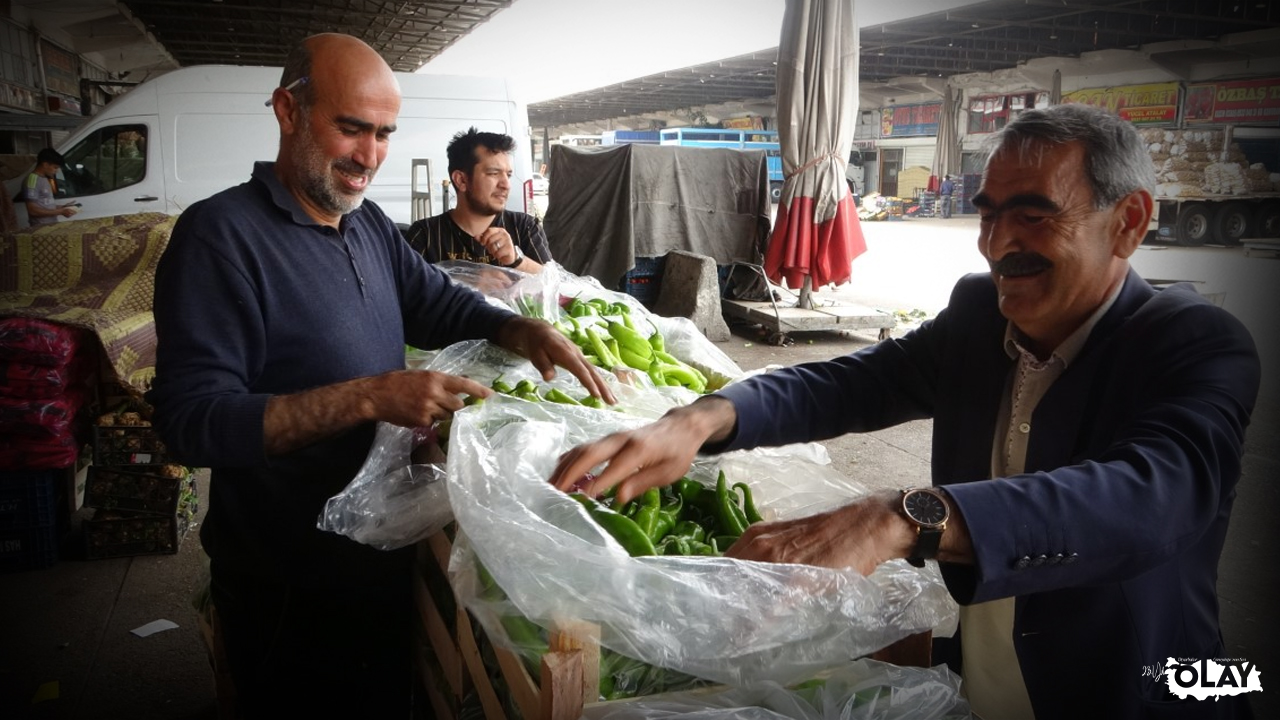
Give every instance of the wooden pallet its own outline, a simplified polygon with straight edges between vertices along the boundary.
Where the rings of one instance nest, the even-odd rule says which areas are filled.
[[[421,684],[437,718],[456,718],[463,699],[474,689],[487,720],[507,720],[503,699],[486,672],[471,616],[463,607],[456,608],[454,632],[450,631],[441,610],[428,589],[427,574],[446,571],[452,546],[447,536],[440,531],[418,545],[418,564],[413,583],[419,633],[415,659]],[[577,720],[586,705],[598,702],[600,648],[598,627],[586,622],[552,631],[549,641],[550,650],[542,658],[539,678],[535,682],[518,654],[494,644],[493,649],[511,701],[525,720]],[[873,659],[905,666],[930,667],[931,633],[925,632],[902,639],[872,655]]]

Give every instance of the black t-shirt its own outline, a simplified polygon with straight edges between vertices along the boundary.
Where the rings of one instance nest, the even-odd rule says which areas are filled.
[[[414,250],[423,255],[428,262],[435,263],[451,260],[462,260],[485,264],[498,264],[481,243],[456,224],[448,212],[413,223],[404,236]],[[492,226],[503,227],[526,257],[543,264],[551,261],[547,238],[536,218],[525,213],[503,210],[493,221]]]

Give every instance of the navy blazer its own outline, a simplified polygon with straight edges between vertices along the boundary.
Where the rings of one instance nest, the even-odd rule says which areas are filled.
[[[1182,285],[1158,291],[1131,271],[1117,300],[1094,329],[1080,353],[1048,391],[1034,412],[1024,475],[989,480],[995,425],[1012,361],[1002,348],[1007,321],[998,311],[995,285],[988,274],[968,275],[956,285],[946,310],[909,334],[830,361],[802,364],[732,385],[721,391],[738,408],[738,428],[725,449],[785,444],[879,429],[913,419],[933,417],[932,482],[946,488],[969,527],[976,557],[973,565],[943,564],[943,576],[952,595],[963,605],[1015,595],[1014,643],[1036,718],[1247,717],[1245,698],[1180,701],[1145,669],[1163,665],[1168,658],[1224,658],[1216,590],[1217,566],[1240,471],[1244,434],[1260,383],[1260,365],[1252,337],[1238,320]]]

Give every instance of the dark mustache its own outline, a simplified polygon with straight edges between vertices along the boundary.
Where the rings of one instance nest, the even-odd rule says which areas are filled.
[[[990,263],[991,270],[998,274],[1006,276],[1018,276],[1031,274],[1054,267],[1052,261],[1040,254],[1031,252],[1017,252],[1008,254],[996,261]]]
[[[338,170],[345,173],[354,174],[371,175],[373,170],[347,158],[343,158],[334,161],[333,166]]]

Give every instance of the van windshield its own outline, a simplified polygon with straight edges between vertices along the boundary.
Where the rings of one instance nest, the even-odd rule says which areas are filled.
[[[79,197],[105,193],[135,184],[143,180],[146,172],[147,126],[139,124],[107,126],[97,130],[64,153],[65,164],[60,173],[59,188],[66,197]]]

